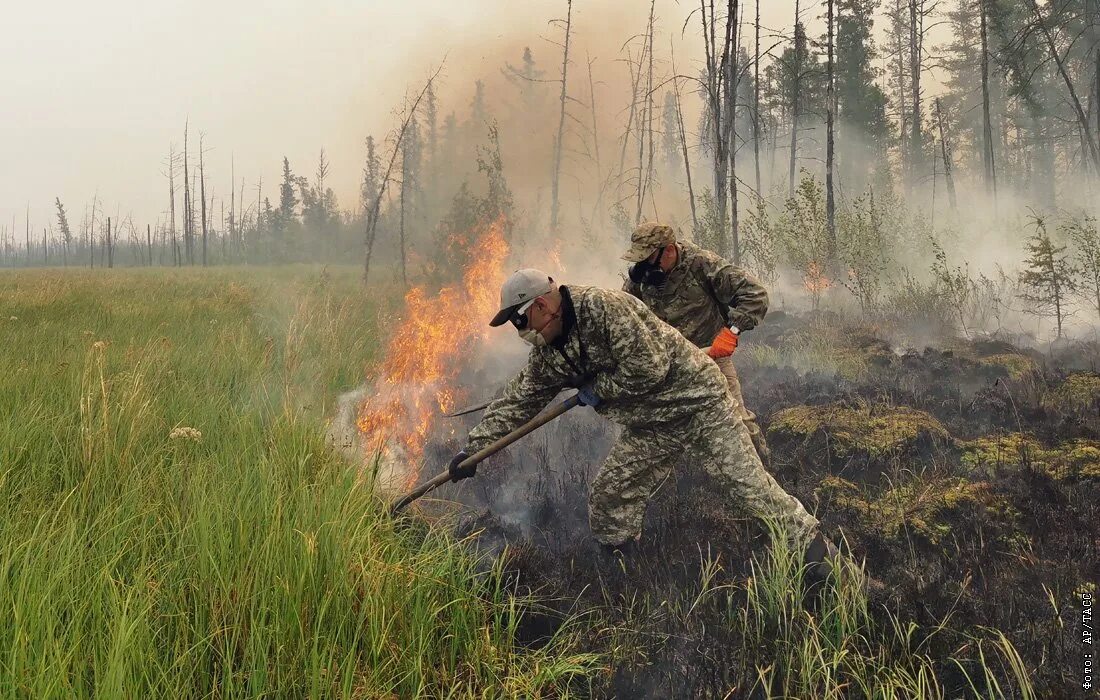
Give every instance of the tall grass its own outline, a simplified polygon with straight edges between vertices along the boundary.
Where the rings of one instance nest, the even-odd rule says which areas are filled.
[[[949,619],[918,638],[918,626],[888,612],[886,625],[870,616],[866,573],[861,566],[845,558],[836,569],[834,582],[820,588],[815,596],[802,596],[804,571],[800,559],[772,526],[773,547],[764,560],[754,562],[754,574],[746,584],[746,602],[741,613],[746,648],[759,650],[769,663],[757,663],[758,686],[767,698],[841,698],[938,700],[956,696],[943,683],[943,666],[932,658],[929,648],[937,634],[948,626]],[[968,696],[993,700],[1029,700],[1035,696],[1027,669],[1010,641],[998,630],[983,630],[983,634],[970,636],[979,653],[947,659],[965,675]]]
[[[593,657],[575,652],[566,632],[539,651],[518,652],[513,642],[522,604],[505,591],[500,570],[483,571],[461,544],[425,526],[396,528],[355,470],[324,445],[322,421],[339,391],[358,383],[378,348],[378,318],[388,310],[363,294],[354,269],[283,268],[279,270],[32,272],[0,275],[0,657],[0,697],[375,697],[560,696],[593,665]]]

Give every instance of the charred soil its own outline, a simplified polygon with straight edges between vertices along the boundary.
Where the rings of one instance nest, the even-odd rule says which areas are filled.
[[[778,314],[749,336],[736,356],[746,401],[768,433],[774,477],[821,519],[825,532],[846,547],[887,590],[873,596],[867,609],[871,628],[896,641],[900,624],[934,667],[939,685],[952,697],[983,688],[969,679],[982,662],[975,634],[990,627],[1002,631],[1022,658],[1040,697],[1073,697],[1080,692],[1076,682],[1078,596],[1100,578],[1100,347],[1081,343],[1040,354],[1000,339],[961,341],[922,350],[895,347],[872,329],[830,327],[837,365],[805,367],[802,357],[786,357],[787,349],[821,330],[821,320]],[[520,594],[535,593],[547,606],[527,612],[520,634],[523,644],[540,645],[552,636],[565,613],[585,613],[592,625],[591,648],[608,654],[609,671],[583,693],[601,697],[766,697],[761,667],[774,676],[789,672],[769,642],[776,620],[754,619],[747,602],[768,549],[768,533],[708,482],[698,465],[682,464],[650,505],[641,542],[621,552],[605,552],[592,541],[587,522],[587,485],[615,438],[615,428],[584,410],[573,412],[487,463],[478,476],[445,493],[464,504],[424,503],[424,512],[451,517],[455,528],[488,555],[504,553],[512,584]],[[1007,667],[990,671],[1013,698]],[[441,440],[432,447],[441,461],[455,445]],[[879,644],[871,631],[860,644]]]

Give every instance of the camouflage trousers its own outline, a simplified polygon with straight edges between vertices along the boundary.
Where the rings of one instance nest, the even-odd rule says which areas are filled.
[[[798,499],[784,491],[764,468],[752,444],[748,430],[742,420],[736,416],[732,398],[727,395],[721,402],[705,407],[688,420],[655,425],[651,428],[625,428],[590,486],[589,517],[595,538],[602,544],[619,545],[640,537],[647,502],[681,460],[691,460],[700,464],[715,484],[754,517],[774,519],[793,545],[805,548],[819,524]]]
[[[732,356],[714,359],[725,378],[728,385],[730,394],[735,406],[735,414],[741,418],[749,432],[750,437],[760,459],[766,468],[770,463],[770,452],[763,432],[756,420],[756,415],[748,409],[745,403],[736,369]]]

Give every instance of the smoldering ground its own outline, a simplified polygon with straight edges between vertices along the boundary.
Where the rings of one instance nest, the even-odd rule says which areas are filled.
[[[945,691],[965,694],[977,660],[973,640],[985,626],[1004,629],[1030,669],[1040,696],[1074,697],[1070,650],[1075,631],[1073,594],[1100,575],[1098,491],[1100,484],[1100,346],[1084,341],[1046,354],[991,337],[910,350],[875,337],[875,328],[851,324],[834,315],[777,313],[750,334],[736,356],[747,402],[768,432],[776,479],[817,514],[830,536],[845,542],[889,592],[873,600],[870,613],[877,630],[913,623]],[[768,550],[768,534],[704,476],[699,464],[680,463],[648,508],[640,546],[621,560],[602,551],[592,539],[587,516],[588,485],[617,435],[616,427],[580,407],[482,463],[475,478],[443,486],[414,506],[411,523],[423,517],[462,536],[487,566],[502,554],[516,594],[535,593],[543,603],[528,610],[518,633],[519,643],[539,645],[555,632],[566,614],[582,612],[612,632],[587,642],[602,652],[615,639],[611,675],[584,691],[598,697],[727,697],[761,692],[757,667],[769,664],[769,650],[744,645],[748,591]],[[524,358],[521,342],[502,331],[503,337],[468,355],[461,379],[472,403],[491,394]],[[441,471],[479,417],[439,418],[421,466],[421,480]],[[833,364],[816,364],[789,351],[808,337],[828,336]]]

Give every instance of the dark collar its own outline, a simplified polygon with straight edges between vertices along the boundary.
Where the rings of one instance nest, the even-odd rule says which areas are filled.
[[[556,339],[549,344],[557,349],[563,349],[569,338],[569,336],[576,323],[576,315],[574,306],[568,286],[563,285],[558,288],[561,294],[562,326],[562,331]]]

